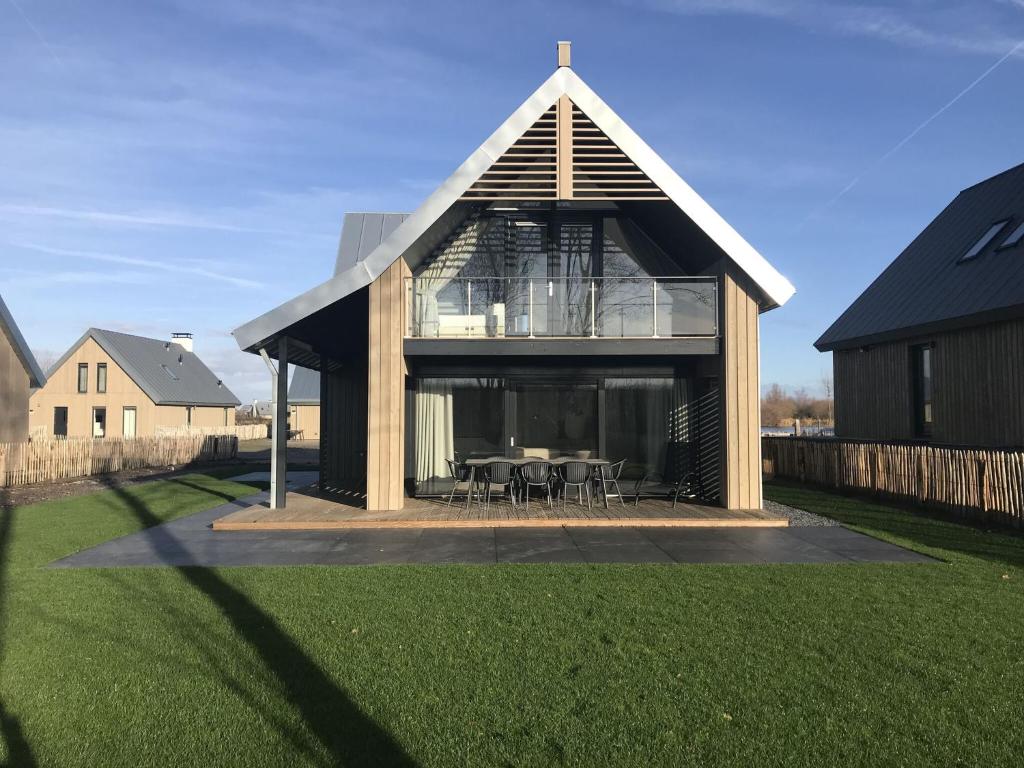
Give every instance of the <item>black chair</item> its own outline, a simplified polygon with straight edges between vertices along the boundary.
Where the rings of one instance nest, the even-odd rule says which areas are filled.
[[[516,466],[509,461],[494,461],[486,464],[482,467],[485,486],[485,508],[489,508],[492,485],[502,486],[514,510],[516,505],[515,496]]]
[[[698,500],[701,496],[699,476],[697,472],[691,471],[686,473],[674,483],[656,481],[644,487],[650,475],[645,473],[636,483],[634,491],[634,506],[638,505],[642,493],[649,498],[671,497],[673,501],[672,506],[674,510],[680,498],[692,500]]]
[[[549,510],[553,508],[551,487],[554,476],[553,465],[549,462],[538,460],[528,462],[520,467],[520,475],[523,482],[523,492],[525,496],[526,511],[529,511],[529,489],[532,485],[546,488],[549,506]]]
[[[606,508],[608,504],[608,490],[610,485],[615,491],[615,495],[619,498],[621,506],[625,506],[621,490],[619,486],[619,480],[626,464],[626,458],[619,461],[599,469],[596,478],[603,494]]]
[[[588,511],[592,509],[592,503],[591,484],[593,476],[593,469],[591,464],[583,461],[569,461],[559,465],[559,477],[563,483],[562,498],[563,513],[565,509],[567,491],[569,486],[574,486],[578,488],[578,493],[581,498],[584,490],[586,494]],[[579,501],[582,505],[582,497]]]
[[[467,500],[467,509],[474,490],[474,474],[473,467],[460,462],[457,460],[445,459],[447,465],[453,482],[453,487],[446,506],[451,507],[454,497],[459,490],[460,485],[465,485],[465,493]]]

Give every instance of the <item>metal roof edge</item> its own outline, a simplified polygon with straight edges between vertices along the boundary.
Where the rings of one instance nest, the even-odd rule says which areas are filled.
[[[29,376],[30,388],[40,388],[45,385],[48,376],[43,372],[6,304],[0,295],[0,321],[6,329],[12,343],[14,350]]]

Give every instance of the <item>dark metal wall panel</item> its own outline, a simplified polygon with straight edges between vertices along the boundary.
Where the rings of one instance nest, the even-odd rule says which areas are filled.
[[[321,443],[320,447],[321,483],[323,488],[351,492],[365,492],[366,474],[367,427],[367,372],[365,367],[350,366],[321,377]]]

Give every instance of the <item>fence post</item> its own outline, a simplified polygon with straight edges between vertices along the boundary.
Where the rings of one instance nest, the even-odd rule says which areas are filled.
[[[798,451],[798,456],[797,458],[799,479],[801,483],[806,482],[806,446],[802,443],[797,445]]]
[[[987,465],[984,458],[980,458],[976,460],[977,483],[978,489],[978,504],[983,514],[987,515],[989,511],[988,496],[988,480]]]
[[[834,470],[835,474],[834,481],[834,488],[839,489],[842,484],[841,480],[842,476],[842,444],[837,444],[832,444],[835,451],[834,456]]]
[[[0,446],[0,487],[6,487],[7,483],[7,473],[6,469],[7,457],[7,449]]]
[[[925,474],[925,458],[924,451],[920,450],[917,454],[916,470],[917,492],[917,501],[923,505],[926,499]]]

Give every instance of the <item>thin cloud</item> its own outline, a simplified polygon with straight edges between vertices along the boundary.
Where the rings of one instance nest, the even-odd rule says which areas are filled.
[[[53,59],[61,68],[65,67],[63,60],[59,57],[54,49],[43,36],[37,26],[31,20],[19,4],[14,0],[8,0],[9,4],[14,8],[21,17],[25,24]]]
[[[133,214],[94,210],[86,210],[44,206],[34,206],[18,204],[0,203],[0,215],[7,214],[27,216],[52,217],[118,225],[163,227],[168,228],[182,228],[256,234],[309,237],[312,233],[245,226],[212,221],[199,217],[178,214],[172,215]]]
[[[186,274],[226,283],[243,288],[265,288],[265,284],[246,278],[217,272],[201,267],[184,265],[180,263],[169,263],[161,261],[96,252],[55,248],[32,243],[12,243],[16,246],[47,254],[73,257],[143,268],[150,270],[179,274]]]
[[[822,3],[815,0],[619,0],[627,5],[640,5],[650,9],[687,16],[733,15],[770,19],[807,29],[846,36],[863,37],[907,46],[940,48],[978,54],[1003,53],[1015,40],[998,30],[1006,27],[1007,14],[994,7],[983,9],[974,4],[963,6],[952,5],[944,7],[933,3],[916,12],[914,7],[891,7],[853,3]],[[1004,0],[1004,4],[1024,8],[1024,0]]]
[[[1021,40],[960,92],[916,127],[892,147],[867,166],[861,173],[856,176],[832,198],[810,214],[801,222],[800,227],[827,210],[834,205],[857,185],[866,175],[874,170],[905,146],[932,123],[955,105],[958,101],[969,93],[1012,56],[1024,49],[1024,40]]]

